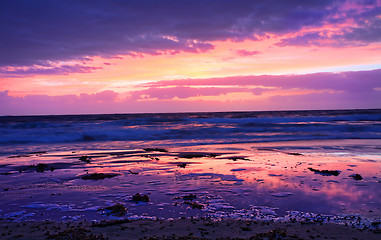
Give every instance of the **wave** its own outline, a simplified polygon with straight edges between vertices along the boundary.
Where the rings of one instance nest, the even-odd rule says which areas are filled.
[[[333,110],[329,111],[290,111],[268,112],[186,113],[151,114],[126,114],[92,115],[41,116],[19,117],[0,117],[0,145],[35,143],[61,143],[99,141],[133,141],[156,140],[194,140],[210,142],[221,142],[226,141],[245,142],[279,141],[317,139],[381,138],[381,110]]]

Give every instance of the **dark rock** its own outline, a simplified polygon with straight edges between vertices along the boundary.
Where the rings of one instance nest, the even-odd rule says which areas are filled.
[[[194,194],[191,194],[183,196],[183,199],[186,200],[190,200],[190,201],[195,199],[198,197]]]
[[[311,171],[317,174],[323,175],[326,176],[331,176],[329,175],[338,176],[340,173],[340,171],[336,170],[320,170],[312,168],[307,168]]]
[[[54,168],[52,167],[50,167],[46,164],[40,163],[38,164],[37,164],[35,168],[36,168],[36,172],[42,172],[50,170],[50,171],[54,171]]]
[[[375,221],[370,224],[374,227],[376,227],[381,224],[381,222],[379,221]]]
[[[241,160],[250,160],[244,157],[236,156],[233,157],[229,157],[229,159],[234,161]]]
[[[214,158],[218,156],[218,154],[212,153],[208,154],[208,157],[210,157]]]
[[[91,158],[85,155],[84,155],[80,157],[79,160],[84,162],[89,163],[91,162]]]
[[[127,170],[128,172],[135,175],[140,174],[138,172],[134,172],[130,170]]]
[[[32,152],[28,154],[37,154],[35,155],[45,154],[48,152],[46,151],[35,151],[37,152]]]
[[[28,154],[22,154],[20,155],[10,156],[7,158],[17,158],[26,157],[30,157],[30,155]]]
[[[196,209],[200,209],[204,208],[204,205],[200,204],[196,202],[190,202],[186,201],[184,203],[189,205],[193,208],[192,209],[198,208]]]
[[[40,163],[36,165],[31,165],[24,167],[21,166],[18,170],[20,173],[26,171],[32,172],[34,171],[42,173],[42,172],[49,171],[53,171],[56,169],[52,166],[50,166],[47,164]]]
[[[152,151],[161,152],[169,152],[165,149],[159,148],[145,148],[142,150],[149,152],[154,152]]]
[[[109,173],[94,173],[92,174],[87,174],[81,177],[82,179],[87,180],[99,180],[107,178],[111,178],[116,176],[119,174]]]
[[[135,194],[132,198],[133,201],[140,202],[149,202],[150,200],[148,196],[146,195],[140,195],[140,193],[136,193],[138,194]]]
[[[355,180],[361,180],[364,178],[360,175],[358,174],[355,174],[348,176],[352,178]]]
[[[114,205],[109,207],[106,207],[105,210],[108,210],[108,215],[114,215],[121,216],[126,214],[127,213],[127,209],[125,208],[123,204],[118,203]]]
[[[301,156],[304,154],[293,152],[291,152],[286,154],[290,155]]]
[[[184,168],[188,165],[185,163],[181,163],[176,166],[179,166],[180,168]]]

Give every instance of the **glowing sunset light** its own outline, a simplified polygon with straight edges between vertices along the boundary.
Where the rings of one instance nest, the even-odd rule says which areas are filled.
[[[1,115],[138,112],[209,111],[302,109],[379,108],[381,96],[381,1],[292,1],[153,1],[148,0],[136,2],[98,1],[92,4],[73,1],[2,1],[0,29],[5,37],[0,40],[0,111]],[[62,109],[49,112],[53,105]]]

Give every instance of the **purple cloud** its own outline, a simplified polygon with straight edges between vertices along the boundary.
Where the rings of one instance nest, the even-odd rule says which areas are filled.
[[[86,102],[98,102],[96,103],[105,102],[114,102],[116,98],[118,95],[119,94],[115,92],[110,90],[106,90],[98,93],[92,94],[88,94],[84,93],[80,94],[80,100]]]
[[[381,106],[379,99],[381,99],[381,95],[380,91],[375,92],[361,92],[357,93],[351,92],[334,92],[312,93],[297,95],[291,95],[283,96],[279,95],[270,97],[268,100],[273,105],[278,107],[278,109],[287,109],[291,110],[304,109],[308,110],[311,109],[363,109],[380,108]]]
[[[72,114],[95,113],[116,113],[118,108],[119,110],[124,109],[124,103],[119,103],[115,101],[118,93],[108,90],[93,94],[88,94],[72,95],[74,94],[57,96],[39,95],[28,95],[21,97],[10,96],[8,91],[0,91],[0,115],[13,114],[17,115],[34,114]]]
[[[210,101],[203,100],[183,99],[143,100],[130,98],[120,102],[115,100],[116,93],[109,91],[102,93],[98,93],[85,96],[69,95],[57,96],[35,95],[31,95],[23,97],[17,97],[9,96],[7,90],[0,93],[0,115],[61,114],[82,114],[105,113],[128,113],[151,112],[173,112],[196,111],[232,111],[237,110],[241,111],[270,110],[325,109],[343,109],[366,108],[380,108],[380,91],[368,92],[330,92],[312,93],[297,95],[275,95],[259,100],[235,100],[231,99]],[[104,99],[104,95],[109,96]]]
[[[364,23],[361,27],[353,27],[343,34],[335,37],[342,37],[342,39],[346,39],[348,41],[361,43],[365,45],[366,44],[374,42],[381,42],[381,16],[380,18],[381,12],[381,8],[379,8],[379,11],[380,15],[377,16],[372,19],[368,22]]]
[[[351,1],[346,1],[348,5],[352,5],[352,8],[346,10],[340,9],[340,6],[337,7],[337,12],[326,19],[326,24],[335,24],[339,23],[347,26],[346,22],[351,21],[350,25],[345,27],[334,30],[317,31],[309,32],[302,32],[302,33],[290,38],[284,38],[276,45],[281,46],[329,46],[334,47],[357,46],[365,46],[371,43],[380,42],[381,40],[381,20],[380,16],[381,10],[381,2],[376,0],[355,0]]]
[[[231,88],[211,87],[207,87],[199,88],[178,86],[176,87],[155,87],[149,88],[144,90],[131,92],[132,99],[158,99],[158,100],[179,98],[180,99],[184,99],[192,97],[205,96],[214,96],[225,95],[229,93],[238,92],[250,92],[251,90],[247,88]]]
[[[329,73],[319,73],[299,75],[280,75],[282,76],[271,75],[235,77],[201,79],[189,79],[153,82],[142,86],[149,87],[180,86],[186,86],[190,87],[201,86],[239,86],[254,87],[258,86],[271,87],[282,89],[291,89],[296,88],[300,89],[321,90],[331,89],[336,91],[357,92],[373,92],[377,88],[381,88],[381,69],[375,70],[351,72]]]
[[[12,67],[0,67],[0,76],[15,77],[29,75],[67,75],[73,73],[89,73],[99,69],[102,69],[102,67],[97,67],[81,65],[80,64],[70,65],[53,66],[45,64],[43,65],[36,65],[29,67],[14,68]]]
[[[106,1],[96,0],[92,1],[60,0],[55,1],[45,0],[30,1],[26,0],[0,1],[0,30],[2,37],[0,41],[0,66],[31,66],[49,61],[55,61],[79,59],[87,59],[92,56],[115,57],[124,54],[160,54],[164,52],[204,52],[213,48],[213,41],[256,39],[267,34],[278,34],[293,33],[303,28],[321,26],[339,11],[336,6],[344,1],[338,0],[334,1],[328,0],[313,1],[297,0],[292,1],[260,0],[256,1],[246,0],[180,0],[176,1],[166,0],[142,0],[122,1],[114,0]]]

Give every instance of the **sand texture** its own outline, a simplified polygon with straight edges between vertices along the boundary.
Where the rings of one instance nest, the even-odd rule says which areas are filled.
[[[1,235],[0,239],[87,239],[362,239],[367,240],[380,239],[381,234],[370,231],[360,231],[347,226],[332,224],[291,223],[264,222],[258,221],[242,221],[234,220],[214,221],[203,219],[180,219],[176,220],[157,220],[111,221],[95,224],[88,222],[77,222],[65,223],[45,221],[43,222],[30,222],[18,223],[0,222]]]

